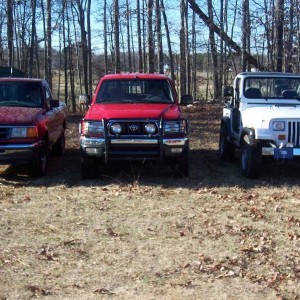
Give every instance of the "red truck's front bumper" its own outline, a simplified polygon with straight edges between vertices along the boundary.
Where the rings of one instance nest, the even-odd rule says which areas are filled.
[[[40,141],[38,142],[27,144],[0,144],[0,164],[4,165],[7,164],[21,164],[29,162],[32,159],[34,159],[38,152],[37,150],[43,145]]]

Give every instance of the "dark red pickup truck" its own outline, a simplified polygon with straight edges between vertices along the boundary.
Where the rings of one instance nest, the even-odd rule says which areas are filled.
[[[111,74],[101,78],[97,86],[89,109],[83,119],[80,126],[81,172],[82,178],[95,177],[98,167],[114,161],[126,160],[147,161],[151,160],[171,163],[182,176],[189,176],[189,150],[188,123],[179,105],[179,101],[173,81],[166,76],[158,74]],[[191,100],[191,96],[183,96],[180,104],[188,104]]]
[[[11,165],[18,164],[28,164],[28,171],[31,176],[36,177],[45,175],[47,166],[48,156],[50,150],[57,155],[63,155],[65,148],[66,108],[65,104],[53,99],[51,91],[48,84],[45,80],[37,79],[15,78],[0,78],[0,164],[7,164]]]

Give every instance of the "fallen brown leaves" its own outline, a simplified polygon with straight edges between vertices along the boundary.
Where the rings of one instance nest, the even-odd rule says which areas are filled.
[[[142,175],[139,170],[135,173],[130,168],[92,180],[83,182],[79,179],[77,123],[71,123],[67,132],[68,154],[65,160],[52,161],[49,177],[39,179],[32,179],[21,177],[0,177],[1,190],[0,197],[0,299],[26,299],[45,296],[50,299],[153,299],[194,299],[285,300],[300,299],[300,190],[293,177],[284,180],[272,174],[255,181],[250,181],[240,177],[237,166],[233,164],[221,163],[217,157],[218,130],[222,106],[218,102],[185,108],[191,119],[191,177],[187,179],[173,178],[173,174],[161,169],[153,175],[151,170]]]

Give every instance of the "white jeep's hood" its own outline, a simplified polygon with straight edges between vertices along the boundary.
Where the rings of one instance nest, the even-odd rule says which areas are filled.
[[[290,106],[271,105],[269,106],[263,106],[249,107],[242,111],[242,121],[244,127],[255,127],[253,128],[268,126],[271,120],[278,119],[282,120],[286,119],[290,120],[291,119],[300,119],[300,105]]]

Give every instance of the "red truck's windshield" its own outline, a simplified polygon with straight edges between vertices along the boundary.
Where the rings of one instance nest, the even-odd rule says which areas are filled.
[[[108,102],[112,102],[114,103],[118,102],[123,103],[123,102],[142,103],[173,103],[174,101],[172,94],[171,88],[167,80],[153,79],[152,80],[146,79],[123,79],[121,80],[105,80],[101,85],[100,90],[97,96],[96,103]]]
[[[41,107],[41,87],[38,83],[34,82],[29,82],[7,81],[0,81],[0,106],[5,106],[28,107]]]

